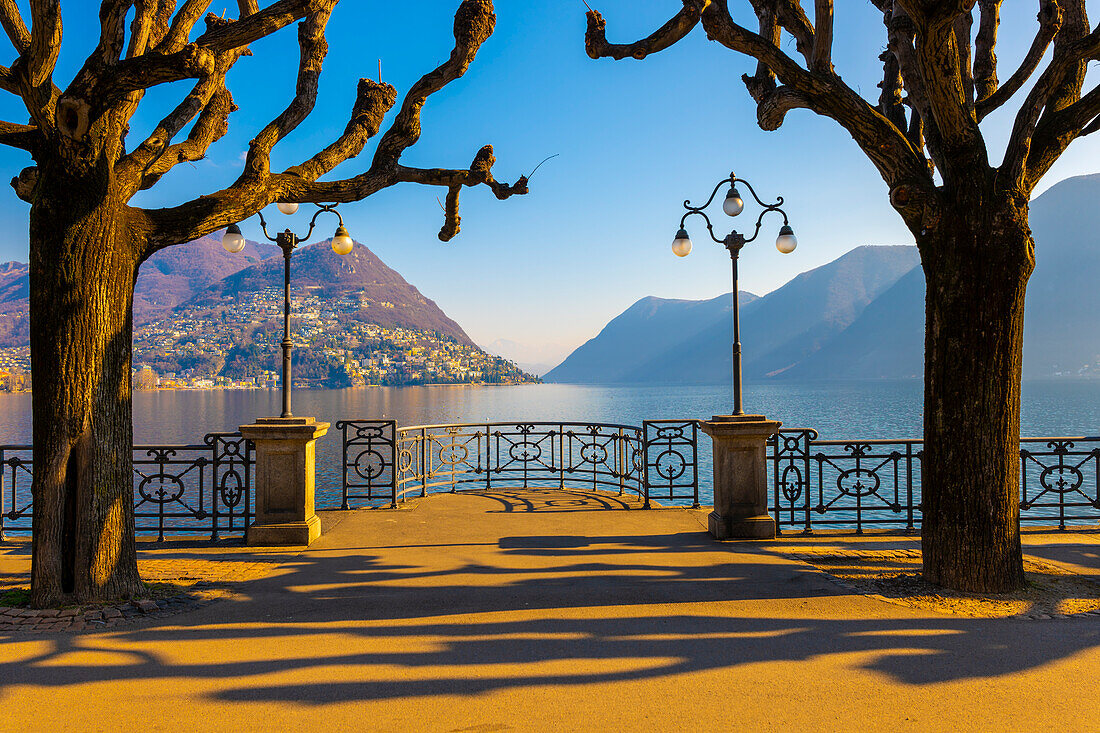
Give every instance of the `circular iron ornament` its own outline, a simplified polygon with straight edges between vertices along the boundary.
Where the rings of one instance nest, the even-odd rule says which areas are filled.
[[[658,475],[667,481],[672,481],[678,478],[684,474],[687,465],[682,455],[672,450],[666,450],[658,455],[655,461],[655,469]]]
[[[508,450],[509,455],[513,460],[524,462],[536,461],[540,459],[542,451],[541,447],[536,443],[523,441],[511,445]]]
[[[378,426],[361,426],[356,428],[356,432],[354,439],[358,440],[381,439],[384,437],[384,431],[382,427]]]
[[[169,503],[181,497],[185,489],[184,483],[177,477],[173,475],[160,473],[143,478],[138,487],[139,494],[145,499],[157,503]],[[150,491],[150,486],[154,481],[158,482],[157,486]],[[173,486],[166,490],[165,486]]]
[[[780,481],[784,498],[792,505],[802,496],[802,487],[803,479],[801,471],[797,466],[791,464],[786,467],[781,475]],[[793,479],[793,483],[791,480],[791,474],[794,474]]]
[[[451,443],[447,445],[441,446],[438,453],[439,460],[441,465],[452,466],[465,462],[469,455],[469,451],[464,445]]]
[[[867,469],[859,468],[842,471],[837,478],[837,488],[843,495],[864,497],[876,494],[880,485],[880,480],[877,474]],[[869,483],[864,483],[865,478]]]
[[[1075,467],[1062,465],[1046,467],[1041,473],[1039,477],[1040,484],[1047,490],[1063,494],[1075,491],[1082,486],[1084,479],[1080,470]]]
[[[593,443],[583,445],[580,452],[582,460],[586,462],[596,464],[605,462],[607,458],[607,451],[605,447],[599,444]]]
[[[411,468],[413,464],[413,455],[411,449],[405,448],[400,450],[398,457],[398,469],[402,472],[408,472]]]
[[[240,475],[234,470],[230,470],[223,475],[220,484],[219,491],[223,505],[230,508],[234,508],[241,500],[244,494],[242,481]]]
[[[372,480],[379,477],[382,473],[385,465],[385,461],[382,455],[373,449],[361,452],[357,455],[353,466],[356,473],[361,477],[367,480]]]

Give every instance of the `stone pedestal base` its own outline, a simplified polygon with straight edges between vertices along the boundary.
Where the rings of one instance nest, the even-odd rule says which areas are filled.
[[[718,540],[745,539],[772,539],[776,536],[775,521],[768,513],[768,492],[766,458],[766,440],[778,431],[781,422],[767,419],[761,415],[742,415],[738,416],[717,416],[701,424],[701,429],[712,438],[714,475],[714,510],[708,517],[708,531]]]
[[[320,522],[315,513],[315,441],[327,433],[329,423],[317,423],[314,418],[258,418],[255,424],[239,426],[242,435],[254,442],[256,450],[255,487],[255,516],[253,524],[246,529],[246,545],[309,545],[320,536]]]
[[[320,519],[315,514],[303,522],[274,523],[266,524],[254,524],[246,528],[246,544],[252,546],[307,546],[321,536]]]

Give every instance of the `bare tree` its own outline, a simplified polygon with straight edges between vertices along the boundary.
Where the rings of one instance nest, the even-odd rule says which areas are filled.
[[[834,120],[849,133],[886,182],[891,203],[916,239],[927,284],[922,541],[925,576],[932,582],[966,590],[1003,592],[1023,584],[1018,497],[1020,386],[1025,288],[1034,266],[1034,246],[1028,223],[1028,200],[1037,183],[1075,138],[1100,130],[1100,88],[1084,91],[1086,63],[1100,55],[1100,29],[1089,31],[1084,0],[1040,0],[1035,36],[1019,67],[999,83],[996,47],[1001,0],[870,0],[884,16],[883,80],[878,100],[866,100],[838,77],[831,60],[834,31],[833,0],[814,0],[812,21],[798,0],[747,0],[759,22],[755,32],[733,21],[726,0],[683,0],[682,10],[649,37],[630,44],[609,44],[601,14],[589,11],[586,47],[591,58],[640,59],[674,45],[700,23],[709,39],[758,61],[755,74],[742,77],[764,130],[777,130],[790,110],[803,108]],[[980,122],[1036,78],[1020,102],[1003,160],[991,164]],[[797,56],[783,52],[784,33],[793,39]],[[1050,60],[1040,73],[1040,63],[1052,45]]]
[[[102,0],[99,43],[64,91],[51,78],[63,40],[59,0],[30,0],[30,31],[13,0],[0,0],[0,22],[19,55],[10,68],[0,67],[0,87],[24,100],[30,124],[0,123],[0,142],[29,151],[36,164],[11,181],[18,195],[30,203],[30,303],[34,443],[32,603],[45,606],[64,598],[80,600],[126,597],[141,590],[136,563],[132,493],[131,341],[133,288],[139,265],[159,249],[199,238],[248,217],[274,201],[351,202],[403,181],[447,188],[444,225],[438,236],[445,242],[459,231],[458,201],[461,187],[486,184],[499,199],[526,192],[525,177],[510,186],[494,180],[492,147],[482,147],[467,170],[413,168],[400,164],[401,155],[421,135],[420,112],[429,96],[463,75],[496,24],[491,0],[462,0],[454,19],[454,46],[448,59],[411,86],[363,173],[342,180],[318,181],[338,165],[360,153],[398,99],[394,87],[362,78],[346,129],[324,149],[282,172],[271,171],[270,152],[313,110],[327,44],[323,33],[338,0],[277,0],[261,10],[256,0],[240,0],[237,21],[206,14],[204,31],[190,39],[210,0],[123,0]],[[230,186],[170,208],[143,209],[127,203],[179,163],[202,159],[212,144],[225,134],[234,104],[225,77],[251,43],[298,22],[299,64],[294,98],[251,142],[241,173]],[[193,80],[189,93],[134,148],[127,150],[128,124],[148,89],[167,82]]]

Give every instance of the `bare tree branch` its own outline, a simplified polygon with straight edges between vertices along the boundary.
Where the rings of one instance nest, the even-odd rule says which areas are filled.
[[[606,23],[598,12],[592,11],[587,14],[587,30],[585,38],[587,55],[594,59],[608,57],[618,60],[628,57],[643,59],[648,55],[666,49],[687,35],[699,23],[703,10],[708,6],[708,0],[683,0],[683,6],[680,12],[647,38],[631,44],[609,44],[605,37]]]
[[[131,92],[165,83],[204,76],[210,73],[217,55],[246,46],[320,9],[332,7],[337,0],[279,0],[270,6],[233,23],[215,24],[192,43],[170,53],[148,54],[121,62],[113,69],[113,73],[96,80],[94,84],[73,84],[67,92],[66,96],[77,96],[93,101],[101,109],[109,107]],[[159,46],[170,48],[174,43],[176,37],[171,29]]]
[[[1038,182],[1065,150],[1076,138],[1094,132],[1100,112],[1100,87],[1096,87],[1074,103],[1061,109],[1044,114],[1037,125],[1024,167],[1027,177],[1026,183],[1029,191]]]
[[[975,38],[974,47],[973,76],[976,89],[976,99],[980,101],[988,98],[996,91],[998,86],[996,48],[998,28],[1000,21],[1000,7],[1003,0],[978,0],[979,14],[979,28]]]
[[[402,101],[401,107],[389,129],[383,135],[374,154],[372,169],[377,170],[393,169],[404,150],[416,142],[421,134],[420,117],[421,111],[428,97],[464,75],[481,46],[494,31],[496,18],[490,0],[464,0],[456,12],[453,29],[455,44],[448,60],[419,79],[410,89]]]
[[[368,140],[377,134],[385,116],[396,102],[396,91],[392,86],[364,78],[359,81],[357,96],[349,122],[343,134],[334,142],[302,164],[287,169],[286,174],[298,177],[306,181],[314,181],[332,170],[341,163],[359,155]]]
[[[807,64],[811,64],[814,45],[815,31],[800,3],[800,0],[777,0],[776,8],[780,24],[795,40],[797,52],[806,60]]]
[[[230,114],[237,109],[230,92],[223,88],[218,90],[204,107],[185,141],[168,146],[145,170],[140,183],[141,190],[151,188],[163,175],[180,163],[197,161],[203,158],[211,145],[225,135],[228,130],[228,119]]]
[[[0,0],[0,22],[18,54],[23,55],[29,50],[31,43],[31,35],[23,20],[15,0]]]
[[[362,79],[351,119],[343,134],[320,153],[280,174],[243,175],[230,187],[173,208],[153,210],[133,210],[148,243],[142,257],[147,257],[160,248],[199,237],[250,216],[273,201],[340,202],[360,200],[388,186],[408,182],[447,187],[450,207],[440,238],[448,239],[458,232],[457,188],[485,184],[501,199],[528,192],[526,177],[511,185],[497,182],[490,171],[494,161],[491,145],[484,147],[467,170],[409,168],[399,165],[400,154],[420,137],[420,111],[429,96],[464,74],[480,47],[492,32],[495,22],[491,0],[463,0],[456,14],[454,26],[455,45],[448,60],[424,76],[407,92],[396,118],[379,143],[368,172],[343,180],[320,182],[315,180],[343,161],[358,154],[369,138],[378,132],[386,112],[393,106],[397,95],[391,86]],[[313,43],[311,30],[302,29],[307,46]],[[267,146],[267,137],[256,146]]]
[[[976,107],[976,114],[979,121],[1010,99],[1034,73],[1052,40],[1057,34],[1061,26],[1062,16],[1057,4],[1051,0],[1045,0],[1038,15],[1040,27],[1029,50],[1018,68],[1004,84],[987,95],[980,94]],[[997,87],[995,71],[991,83],[984,84],[986,89]]]
[[[2,144],[32,152],[41,141],[38,128],[32,125],[18,124],[0,120],[0,144]]]
[[[50,79],[60,51],[62,35],[62,27],[59,0],[30,0],[32,24],[31,33],[31,44],[26,54],[27,60],[27,77],[31,87],[40,87]]]
[[[133,58],[145,53],[149,46],[150,38],[154,30],[157,9],[157,0],[134,0],[135,12],[130,29],[130,39],[127,47],[126,58]]]
[[[833,0],[815,0],[815,20],[814,37],[811,69],[817,73],[832,73],[832,66],[831,55],[833,39]]]
[[[211,0],[186,0],[183,6],[173,17],[167,32],[161,41],[157,44],[155,49],[158,53],[165,54],[179,52],[187,43],[191,30],[205,12]]]
[[[242,176],[266,176],[270,171],[270,154],[273,147],[297,127],[313,110],[318,92],[318,83],[328,46],[323,33],[332,11],[330,7],[309,15],[299,27],[300,57],[295,96],[286,109],[270,123],[251,141]]]
[[[225,91],[225,75],[239,56],[238,52],[231,52],[222,56],[214,71],[195,85],[187,97],[162,120],[148,137],[129,154],[121,159],[115,166],[115,173],[122,187],[122,197],[127,199],[144,186],[144,180],[156,160],[172,160],[165,157],[173,139],[195,116],[205,111],[214,99]],[[224,98],[210,113],[217,115],[223,111],[227,118],[232,104],[230,95],[228,106],[224,105]],[[165,169],[158,174],[163,175]]]
[[[958,15],[955,20],[953,31],[954,38],[957,50],[956,55],[956,62],[959,69],[961,82],[967,107],[973,108],[975,101],[975,83],[972,71],[972,62],[971,33],[973,22],[972,12],[968,10]]]
[[[130,8],[134,4],[134,0],[103,0],[100,11],[101,31],[99,43],[95,52],[88,57],[86,65],[102,66],[114,64],[120,59],[123,52],[125,40],[125,18]]]
[[[1075,12],[1072,23],[1069,11],[1063,14],[1062,26],[1055,37],[1052,59],[1028,94],[1017,114],[1001,168],[1002,173],[1010,184],[1026,193],[1038,182],[1038,177],[1027,174],[1026,165],[1030,156],[1033,137],[1041,115],[1057,111],[1073,103],[1079,96],[1085,64],[1100,55],[1100,28],[1088,34],[1081,33],[1083,7],[1070,3]],[[1061,134],[1047,135],[1047,144],[1055,147],[1034,160],[1048,160],[1053,153],[1055,159],[1069,143]]]

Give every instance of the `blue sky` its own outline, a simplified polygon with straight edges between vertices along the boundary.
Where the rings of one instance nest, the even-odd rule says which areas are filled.
[[[593,336],[609,319],[643,296],[702,299],[730,291],[728,255],[695,225],[696,252],[681,261],[668,248],[687,199],[700,200],[731,170],[751,181],[765,199],[782,195],[801,244],[793,255],[781,256],[772,245],[778,221],[742,253],[742,288],[762,294],[860,244],[908,244],[911,238],[887,203],[884,184],[843,130],[807,111],[794,111],[779,131],[765,134],[755,124],[755,109],[739,78],[756,63],[708,41],[699,28],[675,47],[642,61],[591,61],[584,53],[585,8],[581,0],[497,0],[497,29],[465,77],[431,98],[423,114],[423,136],[402,161],[421,166],[465,167],[482,144],[495,145],[498,178],[511,181],[555,153],[532,179],[530,195],[499,202],[485,189],[463,190],[462,233],[447,245],[438,241],[441,190],[411,185],[396,186],[365,201],[341,207],[350,232],[435,301],[481,344],[504,338],[559,354]],[[381,58],[383,79],[403,91],[449,54],[455,0],[426,0],[409,13],[407,4],[344,0],[329,23],[329,50],[316,111],[275,150],[273,168],[306,158],[343,130],[359,76],[375,76]],[[172,205],[228,183],[236,177],[247,142],[292,96],[297,57],[295,31],[289,28],[253,46],[254,57],[242,59],[229,79],[239,110],[232,116],[230,132],[201,163],[179,166],[137,203],[146,206]],[[878,12],[867,1],[837,2],[835,63],[841,76],[866,97],[877,100],[884,32]],[[606,16],[611,41],[633,40],[652,31],[678,10],[679,0],[592,2]],[[57,79],[66,83],[96,40],[98,2],[63,2],[66,37]],[[999,54],[1005,79],[1029,45],[1035,24],[1033,0],[1005,0]],[[10,192],[0,197],[0,215],[9,224],[0,259],[27,260],[27,206]],[[1066,177],[1100,170],[1100,139],[1077,142],[1044,181],[1043,189]],[[156,88],[132,123],[131,141],[138,140],[187,89],[180,84]],[[1015,107],[1010,105],[984,122],[992,157],[999,159]],[[20,152],[3,149],[0,160],[13,177],[30,159]],[[337,176],[353,175],[368,165],[371,149],[335,171]],[[26,119],[20,104],[7,94],[0,111],[9,121]],[[731,2],[740,23],[753,23],[748,3]],[[236,2],[213,0],[210,10],[235,15]],[[242,224],[246,236],[260,238],[256,219]]]

